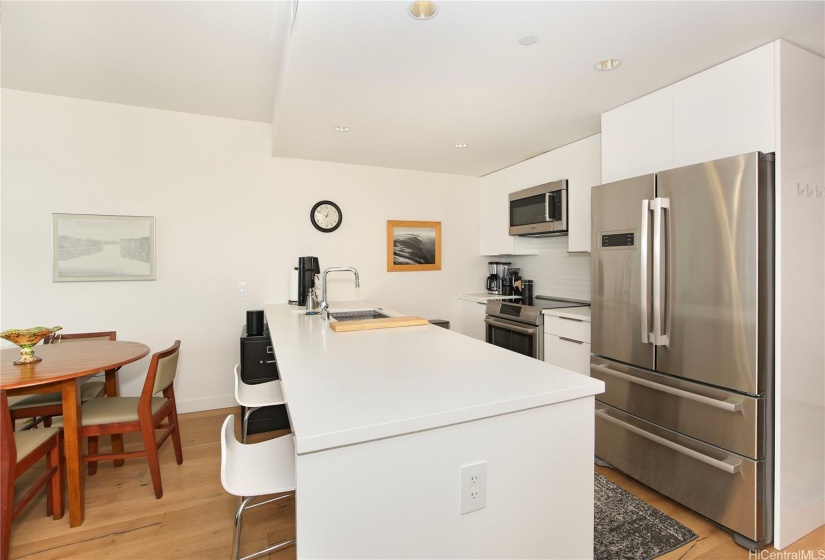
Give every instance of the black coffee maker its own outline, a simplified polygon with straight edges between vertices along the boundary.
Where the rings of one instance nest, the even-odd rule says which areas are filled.
[[[318,258],[313,256],[306,256],[304,257],[299,257],[298,270],[298,299],[297,304],[305,307],[307,298],[315,286],[315,276],[321,273]]]

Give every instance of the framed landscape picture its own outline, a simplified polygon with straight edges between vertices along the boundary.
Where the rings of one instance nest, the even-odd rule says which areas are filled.
[[[441,222],[409,221],[387,221],[387,271],[429,271],[441,269]]]
[[[52,214],[53,252],[53,282],[82,281],[104,281],[155,280],[155,218],[147,216],[129,216],[74,214]]]

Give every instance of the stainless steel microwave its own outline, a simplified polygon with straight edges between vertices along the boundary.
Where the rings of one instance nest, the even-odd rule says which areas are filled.
[[[510,221],[509,234],[513,236],[537,236],[566,235],[568,231],[567,180],[559,180],[509,194],[509,217]]]

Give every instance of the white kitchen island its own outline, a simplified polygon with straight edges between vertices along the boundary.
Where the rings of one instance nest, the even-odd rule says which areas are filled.
[[[479,341],[433,325],[352,332],[333,332],[319,315],[308,316],[286,303],[265,306],[265,310],[296,444],[297,558],[590,558],[593,554],[593,497],[594,395],[604,391],[602,382]],[[486,508],[461,515],[461,467],[486,462]],[[330,305],[330,309],[373,307],[363,302]]]

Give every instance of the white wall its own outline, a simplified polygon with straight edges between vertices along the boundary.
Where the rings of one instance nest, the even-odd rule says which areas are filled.
[[[535,255],[515,256],[505,259],[512,261],[514,267],[520,267],[522,278],[534,280],[534,294],[540,295],[590,301],[591,297],[591,253],[568,253],[568,237],[529,238],[517,237],[515,241],[517,249],[536,253]]]
[[[458,320],[458,294],[478,290],[486,273],[485,259],[478,256],[478,178],[270,157],[270,125],[5,90],[2,94],[2,184],[0,224],[0,329],[63,325],[64,331],[117,330],[119,339],[142,341],[156,351],[181,338],[182,352],[176,389],[181,412],[234,405],[231,369],[238,360],[240,332],[248,309],[260,309],[264,303],[288,301],[289,272],[301,255],[317,255],[322,266],[354,266],[361,272],[361,290],[354,290],[352,275],[330,275],[330,299],[364,298],[400,311],[432,318]],[[51,212],[156,216],[157,282],[51,282],[51,216]],[[389,274],[386,270],[386,220],[429,220],[442,222],[442,271]],[[339,203],[345,216],[340,230],[326,235],[314,230],[309,221],[310,206],[324,198]],[[122,369],[122,392],[138,394],[149,359]],[[236,297],[236,283],[248,281],[249,297]]]

